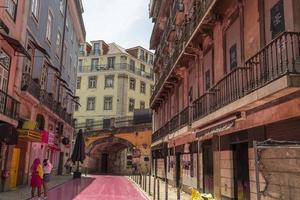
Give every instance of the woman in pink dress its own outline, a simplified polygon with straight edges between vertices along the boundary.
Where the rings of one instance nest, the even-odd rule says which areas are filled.
[[[40,162],[40,159],[36,158],[38,159],[35,159],[31,168],[32,175],[31,182],[31,188],[32,188],[31,192],[31,196],[34,197],[35,193],[35,189],[37,188],[38,192],[38,197],[41,197],[41,187],[43,182],[42,177],[43,179],[43,170],[42,166]]]

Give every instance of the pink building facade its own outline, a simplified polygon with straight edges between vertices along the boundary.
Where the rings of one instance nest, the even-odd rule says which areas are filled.
[[[263,146],[293,143],[300,140],[299,79],[300,68],[299,63],[299,10],[300,2],[296,0],[240,0],[169,1],[154,1],[150,5],[150,15],[155,23],[150,44],[151,48],[156,50],[154,69],[156,76],[155,90],[151,99],[151,106],[154,111],[154,131],[152,139],[152,151],[154,172],[158,177],[165,178],[172,184],[187,191],[191,186],[205,193],[212,193],[216,199],[262,199],[274,196],[283,196],[297,199],[298,188],[292,189],[293,193],[279,189],[289,188],[289,183],[283,180],[276,190],[276,185],[280,179],[279,173],[283,173],[285,166],[280,164],[282,160],[275,150],[255,151]],[[267,163],[272,158],[276,159],[277,173],[269,164],[264,170],[255,157]],[[283,148],[280,154],[284,154],[287,162],[294,159],[288,155],[289,149]],[[281,178],[289,179],[295,171],[290,168]],[[270,181],[266,171],[276,177]]]

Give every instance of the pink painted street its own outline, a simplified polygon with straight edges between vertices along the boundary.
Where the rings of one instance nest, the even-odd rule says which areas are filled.
[[[147,200],[147,198],[127,177],[115,176],[92,176],[94,177],[84,178],[72,180],[57,187],[51,190],[50,190],[48,198],[50,200],[99,200],[97,199],[106,200]]]

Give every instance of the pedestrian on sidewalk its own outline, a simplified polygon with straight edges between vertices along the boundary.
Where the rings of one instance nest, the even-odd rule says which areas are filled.
[[[66,172],[67,174],[71,174],[72,168],[72,161],[70,157],[65,164],[64,167],[66,168]]]
[[[41,190],[43,175],[43,168],[42,166],[39,158],[36,158],[33,163],[31,169],[32,174],[31,181],[31,197],[33,198],[35,195],[35,191],[37,187],[38,198],[39,197],[40,199],[41,195]]]
[[[43,180],[44,197],[46,199],[47,199],[48,191],[48,184],[50,181],[50,175],[53,168],[53,166],[48,159],[44,159],[43,164],[44,173]]]

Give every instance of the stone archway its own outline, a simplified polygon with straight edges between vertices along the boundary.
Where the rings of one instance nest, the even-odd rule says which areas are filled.
[[[128,160],[131,159],[130,155],[134,146],[132,143],[125,139],[109,136],[110,137],[105,137],[97,139],[87,146],[86,151],[87,158],[85,163],[88,169],[92,172],[106,174],[126,174],[132,172],[132,168],[128,166]]]

